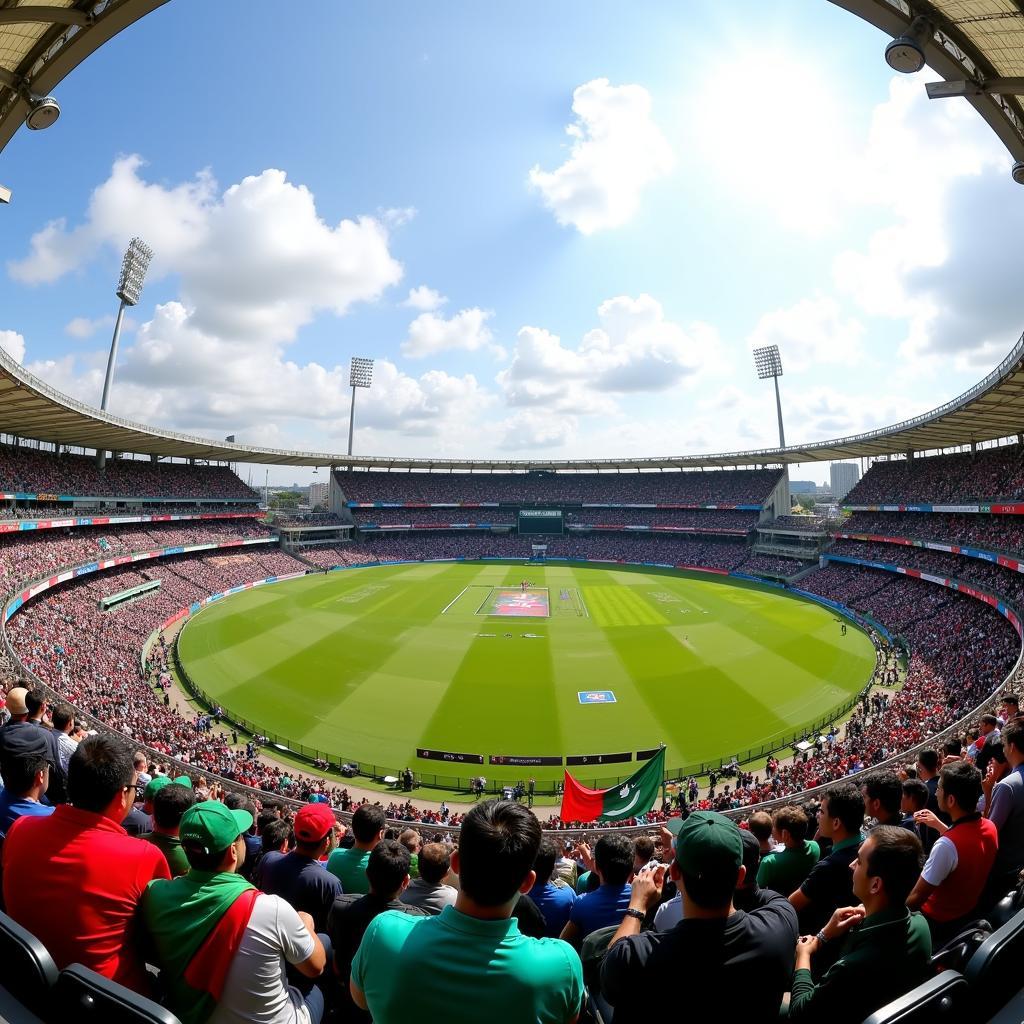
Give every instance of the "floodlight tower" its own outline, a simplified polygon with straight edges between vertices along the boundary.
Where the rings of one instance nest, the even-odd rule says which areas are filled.
[[[107,364],[100,409],[106,411],[114,369],[125,307],[137,305],[139,300],[148,268],[154,252],[138,237],[133,237],[124,255],[116,295],[121,300],[116,320]]]
[[[780,448],[785,448],[785,441],[778,378],[783,375],[780,353],[777,345],[772,344],[767,346],[753,349],[755,366],[759,379],[774,379],[775,392],[777,408]]]
[[[356,388],[371,388],[374,360],[369,358],[352,357],[350,363],[350,385],[352,389],[352,395],[350,409],[350,424],[348,444],[348,455],[352,456],[354,429],[354,416],[356,393]]]

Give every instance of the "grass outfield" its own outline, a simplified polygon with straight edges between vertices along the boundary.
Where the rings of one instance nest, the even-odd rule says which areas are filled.
[[[646,749],[667,743],[669,768],[742,752],[829,714],[865,686],[875,664],[870,638],[852,625],[843,637],[834,614],[819,605],[756,585],[702,575],[562,565],[429,563],[356,569],[304,578],[242,593],[208,607],[186,626],[179,639],[180,658],[196,685],[234,715],[257,723],[263,731],[329,753],[331,761],[351,760],[450,776],[561,778],[562,769],[458,765],[415,758],[416,747],[490,755],[584,755]],[[580,703],[580,692],[611,691],[615,703]],[[600,770],[601,777],[627,774],[637,766],[624,764]],[[585,767],[570,769],[584,781],[597,773]],[[518,584],[526,578],[532,586],[524,595]]]

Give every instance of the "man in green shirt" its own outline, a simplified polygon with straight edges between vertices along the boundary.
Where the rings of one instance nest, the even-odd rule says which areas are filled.
[[[537,877],[532,867],[541,841],[540,824],[532,812],[513,801],[489,800],[472,808],[462,826],[459,849],[452,854],[452,867],[461,879],[456,905],[447,907],[438,916],[415,918],[388,910],[369,924],[351,967],[350,992],[357,1006],[369,1010],[375,1024],[407,1024],[410,1006],[416,1006],[417,1016],[458,1024],[477,1024],[485,1018],[489,1024],[572,1024],[579,1016],[583,991],[582,964],[573,947],[556,939],[534,939],[521,935],[512,913],[520,894],[529,892]]]
[[[801,807],[793,805],[783,807],[775,812],[772,823],[774,839],[783,846],[781,850],[763,856],[758,870],[757,883],[760,888],[774,891],[787,896],[799,887],[820,859],[820,850],[817,843],[806,838],[809,826],[808,816]]]
[[[877,826],[861,845],[852,867],[854,896],[862,902],[860,906],[839,908],[816,936],[803,936],[798,940],[789,1011],[790,1019],[813,1022],[860,1021],[924,981],[930,972],[931,940],[927,922],[921,914],[907,910],[905,903],[919,875],[924,859],[922,844],[915,834],[899,826]],[[843,940],[838,958],[815,985],[811,971],[812,957],[828,945]]]
[[[353,846],[348,848],[338,848],[329,857],[325,868],[340,880],[343,892],[349,894],[357,893],[368,894],[370,890],[366,869],[370,854],[383,837],[386,826],[384,813],[380,806],[375,804],[365,804],[356,810],[352,819]]]
[[[151,780],[146,786],[144,797],[146,805],[152,807],[154,826],[152,833],[143,834],[140,838],[159,848],[166,858],[172,878],[188,874],[190,867],[179,837],[180,823],[183,815],[196,801],[189,777],[173,780],[165,776],[160,776]]]

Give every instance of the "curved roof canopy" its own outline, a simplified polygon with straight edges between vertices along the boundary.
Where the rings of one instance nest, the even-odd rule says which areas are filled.
[[[924,415],[864,434],[801,446],[695,456],[570,461],[437,459],[365,457],[250,447],[158,429],[105,413],[58,392],[27,372],[0,349],[0,431],[63,445],[202,460],[312,466],[333,464],[388,468],[511,470],[543,469],[598,470],[744,466],[869,457],[950,447],[1005,437],[1024,430],[1024,336],[997,369],[963,395]],[[924,43],[927,63],[949,83],[930,95],[966,97],[1001,139],[1015,160],[1024,160],[1024,0],[830,0],[894,37],[906,33],[917,16],[927,17],[935,31]],[[0,0],[0,151],[9,142],[29,111],[29,94],[45,95],[101,44],[167,0]]]
[[[28,93],[45,97],[74,68],[104,43],[140,18],[168,1],[164,0],[18,0],[0,0],[0,151],[5,146],[23,123],[29,111]]]

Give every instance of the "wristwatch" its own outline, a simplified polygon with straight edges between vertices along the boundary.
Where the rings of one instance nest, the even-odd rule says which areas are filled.
[[[646,915],[643,911],[633,908],[628,908],[625,912],[625,917],[632,917],[642,922],[646,919]]]

